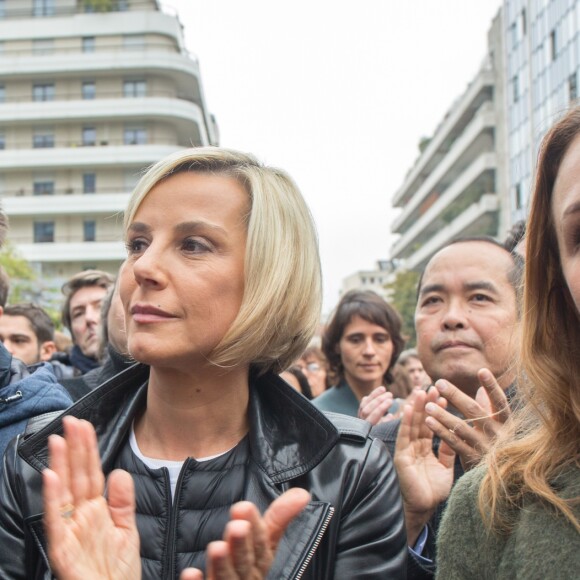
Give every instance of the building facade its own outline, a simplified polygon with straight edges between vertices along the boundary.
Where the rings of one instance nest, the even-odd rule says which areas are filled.
[[[0,198],[10,221],[9,238],[45,281],[50,278],[55,286],[80,269],[99,268],[115,273],[125,254],[122,238],[122,215],[130,193],[145,167],[183,147],[218,144],[217,128],[206,107],[198,63],[185,49],[182,27],[176,16],[163,12],[157,0],[0,0]]]
[[[578,0],[503,0],[504,30],[506,54],[507,119],[508,123],[509,179],[510,202],[507,209],[513,222],[525,218],[529,202],[529,197],[533,184],[533,176],[539,145],[548,128],[580,95],[578,86],[580,69],[580,8]]]
[[[385,260],[376,262],[376,268],[372,270],[364,270],[358,271],[344,278],[342,282],[341,296],[351,290],[371,290],[378,294],[387,300],[389,293],[385,286],[392,280],[394,268],[392,261]]]
[[[450,240],[461,236],[496,235],[507,228],[500,209],[506,194],[506,170],[505,155],[497,155],[504,148],[505,136],[502,123],[504,106],[502,20],[501,11],[495,19],[489,32],[489,51],[481,67],[464,92],[452,105],[430,139],[424,141],[418,158],[393,198],[393,205],[402,210],[391,226],[392,232],[400,235],[391,249],[391,259],[398,261],[404,269],[421,270],[432,254]]]
[[[459,237],[486,234],[503,240],[513,224],[526,218],[539,146],[547,130],[580,96],[580,0],[506,0],[493,21],[488,36],[488,54],[482,67],[467,89],[450,108],[393,198],[393,205],[402,209],[391,230],[399,236],[391,249],[391,258],[400,261],[401,268],[421,270],[430,256],[446,242]]]

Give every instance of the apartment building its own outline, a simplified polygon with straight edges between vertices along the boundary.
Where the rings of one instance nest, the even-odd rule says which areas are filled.
[[[0,199],[10,219],[10,237],[25,258],[31,262],[43,280],[59,285],[66,277],[82,269],[97,268],[115,272],[125,255],[122,239],[122,214],[135,183],[146,166],[183,147],[218,144],[217,128],[206,107],[198,63],[185,49],[182,27],[176,15],[165,13],[157,0],[0,0]]]
[[[509,219],[500,211],[507,194],[507,165],[504,153],[506,140],[504,126],[503,40],[502,12],[495,18],[489,33],[489,51],[479,70],[466,89],[451,106],[430,139],[423,141],[420,154],[393,198],[393,205],[402,210],[391,226],[393,233],[400,234],[391,249],[390,258],[397,261],[402,269],[421,270],[432,255],[446,243],[458,237],[484,235],[496,236],[509,227]]]
[[[578,0],[504,0],[504,31],[506,51],[507,120],[508,118],[510,210],[512,222],[526,217],[539,145],[547,130],[564,111],[579,99],[580,51],[580,8]]]

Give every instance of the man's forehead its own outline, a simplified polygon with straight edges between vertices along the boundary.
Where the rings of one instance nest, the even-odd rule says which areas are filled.
[[[94,302],[97,302],[103,299],[107,292],[107,290],[100,286],[87,286],[79,289],[70,299],[70,307],[84,306]]]
[[[0,328],[6,329],[11,331],[9,332],[17,332],[28,333],[33,332],[33,328],[29,319],[22,315],[11,315],[5,314],[0,317]]]
[[[514,263],[508,252],[490,243],[484,242],[463,242],[446,247],[432,257],[425,269],[421,283],[421,294],[428,286],[437,285],[442,285],[446,287],[451,284],[469,289],[474,286],[493,286],[499,289],[507,284],[511,287],[509,279],[509,272]]]

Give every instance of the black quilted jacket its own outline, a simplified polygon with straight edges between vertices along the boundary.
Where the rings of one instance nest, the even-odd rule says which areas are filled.
[[[249,410],[250,431],[247,438],[247,463],[243,471],[243,497],[255,503],[262,512],[282,492],[291,487],[303,487],[312,494],[312,500],[305,510],[290,526],[280,543],[269,579],[404,579],[407,550],[402,506],[394,468],[383,443],[369,437],[369,423],[340,415],[324,415],[275,375],[252,377]],[[51,579],[45,549],[45,537],[42,522],[41,471],[47,464],[47,435],[61,432],[60,417],[43,426],[32,428],[9,448],[4,459],[4,475],[0,493],[0,579]],[[90,393],[64,412],[90,421],[96,428],[105,475],[122,463],[126,453],[128,435],[134,415],[144,406],[149,368],[137,364]],[[181,562],[187,561],[180,549],[194,532],[187,525],[188,517],[178,517],[172,512],[189,499],[178,495],[178,507],[137,518],[142,548],[143,578],[168,579],[178,578]],[[163,499],[163,487],[147,485],[134,474],[138,504],[154,506]],[[151,565],[151,554],[143,555],[143,546],[160,546]],[[187,488],[181,481],[175,494],[187,494]]]

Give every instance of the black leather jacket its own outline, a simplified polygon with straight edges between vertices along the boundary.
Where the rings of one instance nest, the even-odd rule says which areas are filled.
[[[407,551],[402,506],[394,468],[383,443],[369,437],[370,425],[360,420],[339,415],[324,415],[275,375],[250,378],[249,431],[249,462],[246,470],[245,499],[254,502],[262,512],[282,492],[291,487],[303,487],[311,493],[312,500],[305,510],[289,527],[279,546],[269,578],[322,580],[404,578]],[[42,522],[41,471],[47,464],[47,435],[61,432],[61,422],[58,418],[39,428],[32,429],[12,444],[4,459],[4,475],[0,493],[0,578],[33,580],[51,578],[45,550],[46,542]],[[135,365],[88,394],[64,412],[90,421],[96,428],[104,473],[108,473],[118,465],[119,451],[125,447],[134,416],[144,406],[149,368]],[[165,557],[171,562],[175,561],[176,544],[191,531],[180,525],[180,518],[171,518],[174,525]],[[160,528],[154,518],[143,518],[138,526],[142,540]],[[177,578],[179,571],[176,566],[163,565],[163,578]],[[138,478],[135,482],[138,497],[146,488]]]

